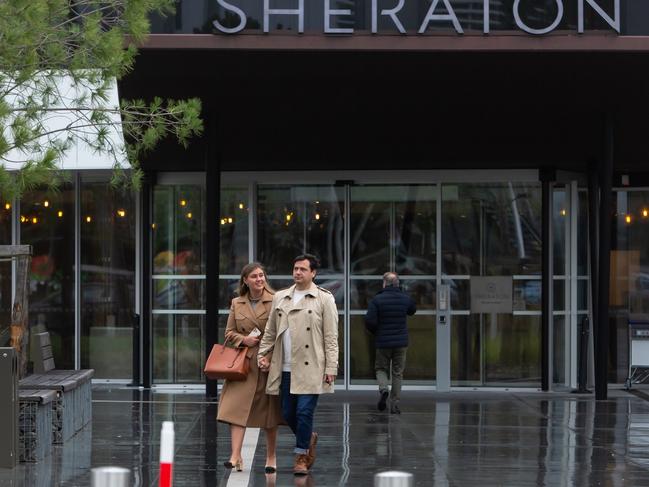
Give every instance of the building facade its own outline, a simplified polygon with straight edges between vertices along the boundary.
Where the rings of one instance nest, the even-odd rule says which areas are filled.
[[[140,195],[110,189],[107,173],[73,170],[70,184],[57,194],[31,193],[19,202],[6,202],[0,216],[0,241],[33,244],[30,323],[50,330],[59,366],[96,368],[98,380],[162,387],[202,385],[205,353],[222,335],[240,268],[253,259],[266,264],[273,288],[290,285],[292,257],[303,252],[317,253],[323,264],[316,281],[334,294],[339,310],[340,388],[373,387],[373,345],[362,321],[368,302],[380,288],[382,273],[392,269],[401,275],[403,288],[417,300],[418,314],[409,321],[411,340],[405,377],[407,386],[428,389],[472,388],[571,389],[578,386],[580,352],[588,354],[589,383],[624,383],[629,373],[628,322],[649,320],[649,252],[649,202],[645,110],[649,100],[645,66],[649,56],[649,8],[635,0],[478,1],[180,0],[176,16],[153,20],[153,35],[142,49],[135,70],[120,85],[121,97],[201,97],[207,131],[186,150],[166,144],[145,160],[146,182]],[[5,315],[12,282],[6,278],[0,283]],[[585,347],[579,347],[582,327],[589,332]]]

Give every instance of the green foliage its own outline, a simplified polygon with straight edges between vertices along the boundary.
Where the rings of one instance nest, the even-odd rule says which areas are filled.
[[[150,30],[149,15],[154,12],[164,14],[173,12],[174,0],[0,0],[0,195],[7,200],[38,186],[57,187],[65,178],[56,164],[76,144],[84,145],[99,154],[111,157],[114,162],[113,184],[138,190],[142,176],[139,161],[143,154],[151,150],[165,137],[174,137],[185,147],[192,137],[202,133],[201,106],[199,99],[182,100],[122,101],[120,106],[111,106],[109,96],[114,83],[133,69],[138,44],[144,41]],[[115,135],[123,132],[126,143],[122,144]],[[58,118],[59,123],[52,123],[52,118]]]

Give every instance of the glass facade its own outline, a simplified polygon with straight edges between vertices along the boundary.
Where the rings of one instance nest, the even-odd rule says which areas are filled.
[[[256,259],[267,265],[270,283],[276,290],[291,285],[291,261],[297,253],[312,252],[323,260],[315,283],[333,292],[339,311],[340,383],[351,388],[374,385],[374,344],[363,323],[368,303],[381,288],[382,273],[395,269],[400,275],[402,288],[416,300],[418,313],[409,319],[410,345],[405,376],[405,385],[434,387],[440,373],[448,373],[452,386],[540,387],[541,375],[541,184],[536,182],[394,184],[272,184],[261,181],[222,185],[220,196],[221,214],[214,220],[220,231],[219,331],[222,335],[242,265]],[[204,183],[200,175],[192,182],[167,180],[153,187],[151,237],[150,276],[137,277],[137,196],[112,190],[106,181],[86,180],[80,176],[57,192],[31,191],[16,207],[10,202],[0,209],[0,242],[31,244],[35,250],[30,273],[30,324],[33,330],[49,330],[58,368],[95,368],[97,379],[130,381],[138,364],[136,324],[138,279],[151,279],[151,321],[144,344],[150,345],[153,384],[202,384],[202,364],[205,345],[206,224]],[[555,184],[552,197],[553,313],[551,343],[552,382],[555,388],[575,386],[578,327],[588,313],[587,193],[575,184]],[[645,225],[649,225],[649,191],[615,191],[616,210],[611,261],[611,382],[624,382],[628,372],[627,332],[629,320],[642,320],[649,315],[643,278]],[[508,276],[513,282],[513,306],[511,314],[478,313],[471,309],[471,278],[477,276]],[[438,342],[438,285],[450,286],[451,319],[449,342]],[[0,310],[3,324],[8,322],[11,292],[10,263],[0,263]],[[438,371],[437,356],[441,346],[450,350],[450,370]],[[12,236],[12,213],[19,231]],[[129,360],[113,360],[116,354]]]
[[[442,274],[446,283],[450,284],[453,315],[451,337],[451,385],[515,385],[538,386],[540,382],[541,338],[540,321],[541,227],[541,189],[538,183],[492,183],[442,185]],[[510,276],[516,293],[515,308],[510,314],[495,314],[475,313],[471,308],[471,276]]]
[[[611,275],[609,330],[609,382],[624,382],[628,376],[630,361],[628,345],[629,321],[649,324],[649,250],[647,243],[649,236],[649,190],[621,190],[614,193],[613,201],[615,206],[614,221],[612,229]]]
[[[456,34],[451,20],[435,20],[425,23],[432,5],[432,0],[410,0],[397,7],[398,2],[389,0],[378,0],[376,14],[372,13],[372,2],[364,0],[331,0],[330,5],[332,10],[348,10],[346,14],[331,15],[329,22],[332,29],[354,29],[355,34],[368,35],[372,31],[373,15],[376,16],[376,31],[381,34],[399,34],[399,28],[394,19],[382,11],[395,8],[395,17],[407,34],[417,34],[424,24],[426,34]],[[163,18],[156,17],[152,19],[152,32],[159,33],[206,34],[219,32],[213,24],[217,20],[223,28],[238,28],[242,20],[234,9],[228,9],[211,0],[176,0],[176,14]],[[559,15],[559,21],[555,27],[557,31],[578,31],[578,1],[560,0],[563,10],[561,15],[555,1],[533,2],[520,2],[518,9],[521,22],[532,29],[544,29],[554,24]],[[624,35],[645,35],[649,33],[649,27],[645,20],[649,14],[649,8],[644,0],[620,0],[620,32]],[[484,29],[484,0],[449,0],[450,5],[462,30],[467,34],[481,35]],[[514,0],[489,0],[489,28],[492,34],[503,32],[522,32],[514,17]],[[263,2],[256,0],[228,0],[229,4],[241,10],[245,15],[244,33],[262,33],[264,20]],[[304,32],[309,33],[323,33],[325,24],[324,1],[304,1]],[[602,15],[585,3],[583,22],[585,30],[614,32]],[[298,20],[296,15],[269,15],[268,31],[298,31]],[[297,9],[298,0],[271,0],[268,5],[272,9]],[[597,0],[597,4],[608,17],[614,20],[614,0]],[[448,14],[443,2],[439,2],[433,13],[439,15]]]
[[[151,239],[152,243],[152,317],[151,344],[153,353],[152,378],[155,384],[176,383],[199,383],[203,381],[202,369],[203,361],[202,352],[205,348],[205,195],[203,184],[161,184],[154,187],[153,194]]]
[[[30,275],[29,310],[29,321],[32,332],[49,331],[55,363],[58,368],[75,369],[75,219],[75,184],[67,184],[54,194],[44,191],[33,191],[25,195],[20,204],[20,243],[32,245],[33,251]]]
[[[80,295],[81,324],[80,367],[95,369],[95,378],[130,380],[133,376],[133,360],[115,360],[115,357],[134,357],[134,347],[139,339],[134,335],[136,272],[135,260],[136,250],[136,219],[135,194],[113,190],[104,182],[81,182],[80,192],[80,252],[81,270],[79,291]],[[112,346],[106,347],[108,341]]]

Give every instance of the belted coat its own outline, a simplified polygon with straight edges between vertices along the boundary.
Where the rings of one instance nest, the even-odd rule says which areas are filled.
[[[324,383],[324,374],[336,375],[338,370],[338,314],[334,297],[330,292],[313,284],[297,304],[293,305],[294,285],[275,294],[265,332],[260,344],[258,355],[262,357],[271,354],[266,392],[270,395],[278,395],[280,391],[284,350],[283,349],[283,334],[290,330],[291,338],[291,394],[312,394],[333,393],[333,384]]]
[[[225,381],[220,396],[217,420],[242,426],[266,428],[272,428],[284,422],[281,413],[281,408],[278,398],[269,396],[265,393],[267,377],[267,373],[260,371],[257,365],[257,354],[258,346],[248,348],[247,355],[250,359],[250,369],[246,381]],[[240,347],[244,338],[256,327],[263,333],[266,327],[273,296],[268,290],[264,290],[260,302],[253,308],[247,295],[232,299],[230,312],[225,332],[225,338],[234,346]]]

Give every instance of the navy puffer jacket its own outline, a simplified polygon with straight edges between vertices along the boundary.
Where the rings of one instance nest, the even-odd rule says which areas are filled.
[[[413,299],[397,287],[389,286],[381,290],[369,304],[365,319],[366,327],[370,333],[375,334],[375,348],[399,348],[408,346],[407,315],[414,315],[416,311],[416,305]]]

